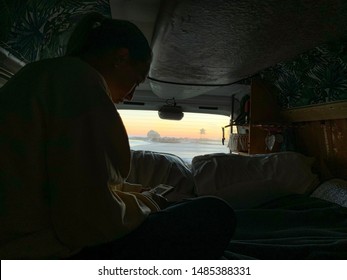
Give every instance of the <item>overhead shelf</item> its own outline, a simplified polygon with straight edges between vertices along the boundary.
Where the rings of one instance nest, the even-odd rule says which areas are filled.
[[[320,105],[314,105],[291,109],[281,110],[280,114],[284,120],[291,122],[302,122],[313,121],[328,120],[347,119],[347,100],[345,101],[335,102],[331,103],[327,103]]]

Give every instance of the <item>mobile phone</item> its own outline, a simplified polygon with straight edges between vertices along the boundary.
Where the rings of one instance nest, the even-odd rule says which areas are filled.
[[[150,192],[155,194],[160,195],[162,196],[166,194],[174,189],[174,187],[168,185],[162,184],[160,184],[158,185],[149,191]]]

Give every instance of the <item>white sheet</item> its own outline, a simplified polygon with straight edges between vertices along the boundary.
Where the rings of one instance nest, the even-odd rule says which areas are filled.
[[[192,165],[192,172],[198,195],[216,195],[228,201],[235,209],[252,207],[278,197],[289,194],[309,194],[318,185],[318,177],[311,172],[312,159],[297,153],[291,152],[278,153],[246,156],[230,154],[212,154],[193,158]]]
[[[132,151],[132,164],[129,176],[128,175],[127,181],[131,183],[137,183],[152,188],[160,184],[165,184],[173,186],[174,190],[165,196],[171,201],[177,201],[186,198],[193,197],[195,196],[194,183],[190,169],[182,159],[177,156],[171,154],[146,151]]]

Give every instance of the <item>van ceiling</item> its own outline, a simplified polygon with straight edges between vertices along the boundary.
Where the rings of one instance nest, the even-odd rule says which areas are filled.
[[[40,38],[51,38],[43,33],[48,25],[60,31],[65,27],[58,23],[75,18],[88,11],[104,11],[104,15],[110,15],[114,18],[121,18],[131,20],[140,27],[151,42],[154,55],[149,75],[150,81],[146,86],[159,97],[166,99],[172,98],[183,99],[205,94],[212,95],[222,86],[229,91],[229,85],[251,76],[264,69],[295,56],[324,42],[341,38],[347,34],[347,0],[341,0],[186,0],[104,0],[74,1],[63,1],[71,5],[62,7],[61,1],[45,2],[50,8],[49,12],[41,11],[49,20],[36,16],[40,21],[32,21],[33,24],[42,24],[32,31]],[[0,2],[0,14],[11,19],[17,14],[30,15],[29,11],[23,12],[25,1],[4,0]],[[56,37],[56,46],[72,31],[69,24],[70,29],[66,29],[63,37]],[[0,57],[0,66],[7,63],[8,57],[2,53]],[[65,13],[70,6],[75,9],[75,14],[67,17]],[[17,35],[11,38],[18,41],[18,45],[23,46]],[[1,5],[7,4],[11,9],[1,9]],[[47,50],[46,46],[40,46],[35,49]],[[2,47],[6,48],[6,42],[0,42]],[[30,24],[27,20],[23,17],[23,23]],[[84,5],[84,9],[79,9],[78,5]],[[247,94],[250,88],[244,87]],[[59,14],[54,18],[55,10]],[[5,11],[12,11],[8,16]],[[53,4],[58,9],[52,9]],[[21,9],[15,5],[21,5]]]
[[[231,84],[248,77],[266,68],[293,57],[326,41],[333,40],[345,35],[347,30],[347,1],[331,0],[265,0],[261,1],[257,0],[230,1],[224,0],[165,0],[161,1],[155,0],[110,0],[112,17],[121,17],[132,21],[139,25],[151,40],[154,56],[149,76],[151,80],[152,89],[159,97],[170,98],[173,85],[167,87],[168,83],[179,85],[175,90],[177,98],[185,98],[194,96],[208,91],[208,87],[199,87]]]

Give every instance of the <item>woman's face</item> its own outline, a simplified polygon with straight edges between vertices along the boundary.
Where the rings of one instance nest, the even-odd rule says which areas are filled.
[[[147,77],[150,65],[149,63],[141,62],[136,62],[130,59],[126,59],[125,61],[119,64],[114,66],[115,68],[115,79],[114,77],[115,88],[114,92],[111,92],[112,99],[114,103],[119,103],[125,100],[131,100],[135,91],[136,87],[140,84],[144,82]]]
[[[144,82],[148,74],[150,66],[150,61],[146,62],[135,61],[130,58],[128,49],[124,48],[119,49],[98,55],[85,55],[82,59],[96,69],[102,75],[106,82],[109,90],[109,95],[114,103],[119,103],[125,100],[131,100],[136,88],[140,83]]]
[[[148,74],[150,62],[141,62],[135,61],[129,57],[128,50],[122,48],[123,52],[118,52],[116,57],[109,61],[108,62],[107,70],[102,73],[110,90],[111,98],[114,103],[119,103],[125,100],[131,100],[133,96],[134,92],[136,88],[140,83],[144,82]]]

